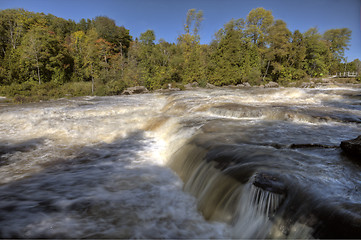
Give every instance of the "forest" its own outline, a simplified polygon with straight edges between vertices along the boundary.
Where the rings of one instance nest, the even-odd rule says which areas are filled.
[[[93,19],[82,19],[78,22],[63,19],[50,14],[29,12],[23,9],[6,9],[0,11],[0,95],[10,97],[20,102],[71,96],[94,95],[120,95],[125,88],[135,86],[144,86],[150,90],[162,89],[170,84],[180,88],[189,83],[197,82],[202,87],[208,83],[217,86],[235,85],[247,82],[251,85],[260,85],[272,81],[284,86],[300,81],[332,75],[338,72],[350,71],[361,72],[361,61],[357,59],[348,63],[345,53],[351,38],[351,32],[348,28],[332,29],[320,33],[317,28],[311,28],[303,33],[298,30],[290,31],[283,20],[275,20],[271,11],[261,8],[255,8],[245,18],[233,19],[228,22],[215,34],[212,42],[208,44],[200,44],[199,32],[203,18],[203,11],[194,9],[190,9],[185,16],[184,32],[178,36],[176,43],[169,43],[162,39],[157,40],[154,30],[148,30],[134,38],[124,26],[117,26],[115,21],[105,16],[98,16]]]

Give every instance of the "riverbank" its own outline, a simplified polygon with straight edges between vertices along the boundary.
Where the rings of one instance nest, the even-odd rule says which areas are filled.
[[[126,86],[118,87],[103,85],[95,85],[94,91],[92,93],[92,86],[91,82],[72,82],[61,85],[59,85],[52,83],[44,83],[40,85],[34,82],[28,82],[21,84],[15,84],[8,86],[0,86],[0,95],[5,96],[0,98],[0,102],[25,103],[47,101],[62,98],[68,98],[84,96],[103,96],[124,95],[128,95],[153,92],[165,92],[189,90],[194,90],[204,88],[212,89],[221,88],[267,88],[290,87],[302,88],[339,87],[347,85],[354,86],[361,85],[361,81],[354,78],[309,78],[311,79],[293,82],[285,85],[281,85],[275,82],[270,82],[258,85],[252,85],[247,82],[236,85],[216,86],[208,83],[204,86],[199,84],[196,82],[184,85],[181,83],[174,83],[164,84],[161,89],[149,90],[143,86],[125,87]]]

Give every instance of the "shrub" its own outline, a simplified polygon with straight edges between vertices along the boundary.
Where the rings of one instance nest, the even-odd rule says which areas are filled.
[[[200,87],[205,88],[206,87],[208,82],[207,81],[205,78],[202,78],[197,81]]]
[[[121,94],[126,87],[127,87],[125,83],[126,82],[124,82],[120,80],[112,80],[114,81],[110,81],[107,85],[107,95],[117,95]]]
[[[261,83],[261,74],[260,70],[256,68],[252,68],[248,75],[247,79],[249,84],[253,86],[254,85],[260,85]]]
[[[90,82],[70,82],[65,84],[61,87],[61,91],[64,96],[82,96],[91,95],[92,93],[91,91],[92,87],[92,83]]]

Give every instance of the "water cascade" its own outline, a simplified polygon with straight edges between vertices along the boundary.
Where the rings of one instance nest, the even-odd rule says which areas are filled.
[[[252,238],[361,238],[361,165],[343,153],[339,146],[341,141],[361,135],[361,107],[360,88],[347,86],[335,88],[303,89],[244,89],[228,88],[108,97],[85,97],[22,105],[2,104],[0,112],[0,237],[5,238]]]

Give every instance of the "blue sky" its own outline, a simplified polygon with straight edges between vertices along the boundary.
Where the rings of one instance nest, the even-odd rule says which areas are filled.
[[[291,31],[298,29],[303,33],[312,27],[317,27],[321,33],[329,29],[346,27],[352,30],[351,49],[345,52],[349,62],[357,58],[361,59],[361,0],[0,0],[0,9],[15,8],[23,8],[30,11],[49,13],[67,19],[72,19],[78,22],[82,18],[94,18],[98,16],[107,16],[115,20],[117,25],[126,27],[134,38],[149,29],[154,30],[158,41],[161,37],[169,42],[176,42],[177,36],[183,33],[183,26],[188,9],[193,8],[204,11],[204,20],[201,25],[200,35],[202,43],[209,43],[213,38],[214,34],[227,22],[233,18],[245,18],[253,8],[262,7],[272,11],[274,18],[284,20]]]

